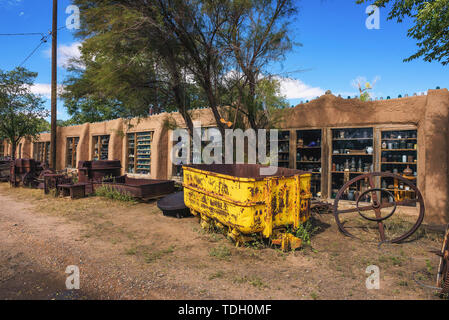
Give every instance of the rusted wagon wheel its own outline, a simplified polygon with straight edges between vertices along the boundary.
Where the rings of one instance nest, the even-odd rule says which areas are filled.
[[[441,294],[449,294],[449,225],[448,225],[442,247],[440,257],[440,261],[437,278],[437,286],[442,288]]]
[[[34,172],[29,172],[25,174],[24,174],[22,178],[22,185],[28,187],[37,187],[38,183],[35,176]]]
[[[357,238],[345,228],[345,224],[342,221],[341,216],[345,214],[357,214],[365,220],[375,222],[382,242],[398,243],[410,237],[420,226],[424,218],[425,209],[423,197],[417,187],[409,180],[395,174],[378,172],[361,175],[347,182],[339,191],[336,197],[333,208],[335,219],[340,231],[347,236]],[[387,239],[386,230],[384,222],[393,216],[397,211],[398,207],[416,205],[419,211],[417,220],[409,230],[400,236],[394,236],[393,239]],[[415,193],[415,198],[398,201],[390,190],[376,187],[376,177],[385,178],[391,178],[396,179],[411,189]],[[367,182],[366,190],[354,196],[354,201],[343,201],[343,197],[348,194],[352,187],[362,182]]]

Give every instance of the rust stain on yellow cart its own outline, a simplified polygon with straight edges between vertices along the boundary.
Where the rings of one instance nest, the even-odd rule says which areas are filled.
[[[256,165],[238,164],[240,165],[189,165],[183,167],[184,177],[184,198],[186,206],[190,208],[192,213],[200,217],[202,226],[207,227],[213,222],[219,226],[227,227],[229,236],[239,244],[245,241],[248,235],[258,233],[262,234],[264,238],[271,238],[273,243],[281,245],[285,250],[297,248],[301,244],[300,239],[278,232],[290,226],[295,229],[310,218],[310,201],[311,197],[310,186],[311,174],[293,169],[279,168],[275,175],[263,176],[259,173],[262,166]]]

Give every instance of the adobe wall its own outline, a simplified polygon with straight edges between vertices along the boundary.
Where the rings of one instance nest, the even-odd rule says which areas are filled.
[[[426,220],[437,223],[449,222],[449,165],[449,93],[447,89],[429,90],[427,95],[379,101],[363,102],[357,99],[344,99],[328,94],[305,104],[281,111],[286,114],[278,126],[282,129],[296,129],[390,125],[412,125],[418,127],[418,186],[424,195],[427,212]],[[185,123],[179,113],[163,113],[146,118],[126,120],[120,119],[99,123],[87,123],[82,125],[67,127],[58,127],[57,148],[57,169],[64,169],[66,165],[66,141],[68,137],[80,137],[77,153],[77,160],[92,160],[92,137],[98,135],[110,135],[109,160],[121,160],[124,174],[126,161],[126,134],[131,132],[154,131],[152,151],[151,179],[166,179],[172,177],[171,149],[173,144],[171,126],[185,128]],[[210,108],[192,111],[192,119],[201,121],[203,127],[216,125]],[[34,152],[32,142],[24,141],[22,154],[33,156]],[[40,142],[50,141],[50,133],[40,134]],[[4,150],[10,151],[10,146]],[[292,150],[297,146],[292,146]]]
[[[427,96],[417,96],[397,99],[363,102],[357,99],[344,99],[328,94],[306,104],[301,104],[292,109],[288,109],[280,124],[282,129],[306,129],[310,128],[374,126],[379,125],[391,126],[400,125],[412,125],[417,127],[419,152],[418,157],[418,186],[422,193],[425,200],[426,210],[426,220],[436,223],[449,223],[449,170],[448,166],[449,158],[449,92],[446,88],[441,90],[429,90]]]

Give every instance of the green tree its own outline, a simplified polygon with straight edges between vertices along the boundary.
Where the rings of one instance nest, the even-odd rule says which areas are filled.
[[[422,57],[427,62],[436,61],[440,62],[444,65],[449,64],[449,0],[374,0],[357,0],[358,4],[369,2],[379,7],[384,7],[390,3],[392,7],[388,16],[388,20],[395,20],[400,23],[407,17],[413,18],[413,25],[408,31],[408,36],[418,41],[417,43],[419,50],[414,54],[403,61],[407,62]]]
[[[156,112],[178,110],[181,114],[190,130],[193,126],[190,110],[206,106],[211,108],[218,126],[222,130],[226,127],[221,121],[225,113],[220,106],[231,105],[244,111],[235,113],[246,118],[253,128],[263,123],[256,115],[261,111],[266,116],[266,109],[258,97],[267,86],[260,75],[266,71],[269,62],[280,59],[285,51],[289,49],[290,43],[286,36],[286,18],[292,7],[291,1],[279,0],[196,0],[192,1],[178,0],[158,0],[149,2],[142,0],[93,1],[87,0],[73,0],[81,9],[82,27],[77,35],[83,40],[81,66],[74,76],[66,81],[66,101],[69,113],[74,116],[78,113],[86,114],[88,110],[103,117],[105,104],[108,111],[121,108],[119,116],[147,116],[150,109]],[[251,53],[251,59],[238,62],[236,58],[239,51],[232,48],[240,40],[240,49],[245,51],[245,55]],[[237,70],[242,70],[243,65],[245,70],[241,79],[230,79],[228,75]],[[227,39],[230,29],[239,34],[238,40]],[[258,14],[257,26],[251,27],[251,16]],[[245,11],[239,11],[240,5],[245,7]],[[272,90],[263,96],[273,95]],[[249,44],[254,49],[246,48]]]
[[[285,105],[280,92],[279,81],[270,74],[271,63],[281,61],[285,58],[285,54],[291,49],[293,44],[289,36],[290,25],[297,10],[294,0],[235,0],[228,3],[228,19],[220,32],[220,36],[227,51],[231,52],[231,62],[234,69],[231,87],[237,92],[237,102],[241,111],[246,117],[250,126],[255,129],[268,127],[269,121],[270,109]],[[272,97],[263,101],[262,97]]]
[[[0,70],[0,138],[5,139],[12,145],[12,158],[15,159],[16,149],[19,142],[22,138],[36,138],[39,133],[46,129],[47,122],[44,120],[48,116],[48,112],[45,108],[43,99],[39,96],[32,93],[31,88],[38,73],[31,72],[24,68],[17,68],[11,71],[6,71]]]

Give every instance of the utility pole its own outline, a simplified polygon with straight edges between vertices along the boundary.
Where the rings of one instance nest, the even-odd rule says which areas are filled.
[[[56,170],[57,148],[56,149],[57,135],[57,9],[58,7],[57,0],[53,0],[53,11],[52,34],[52,69],[51,92],[51,162],[50,167],[54,170]]]

